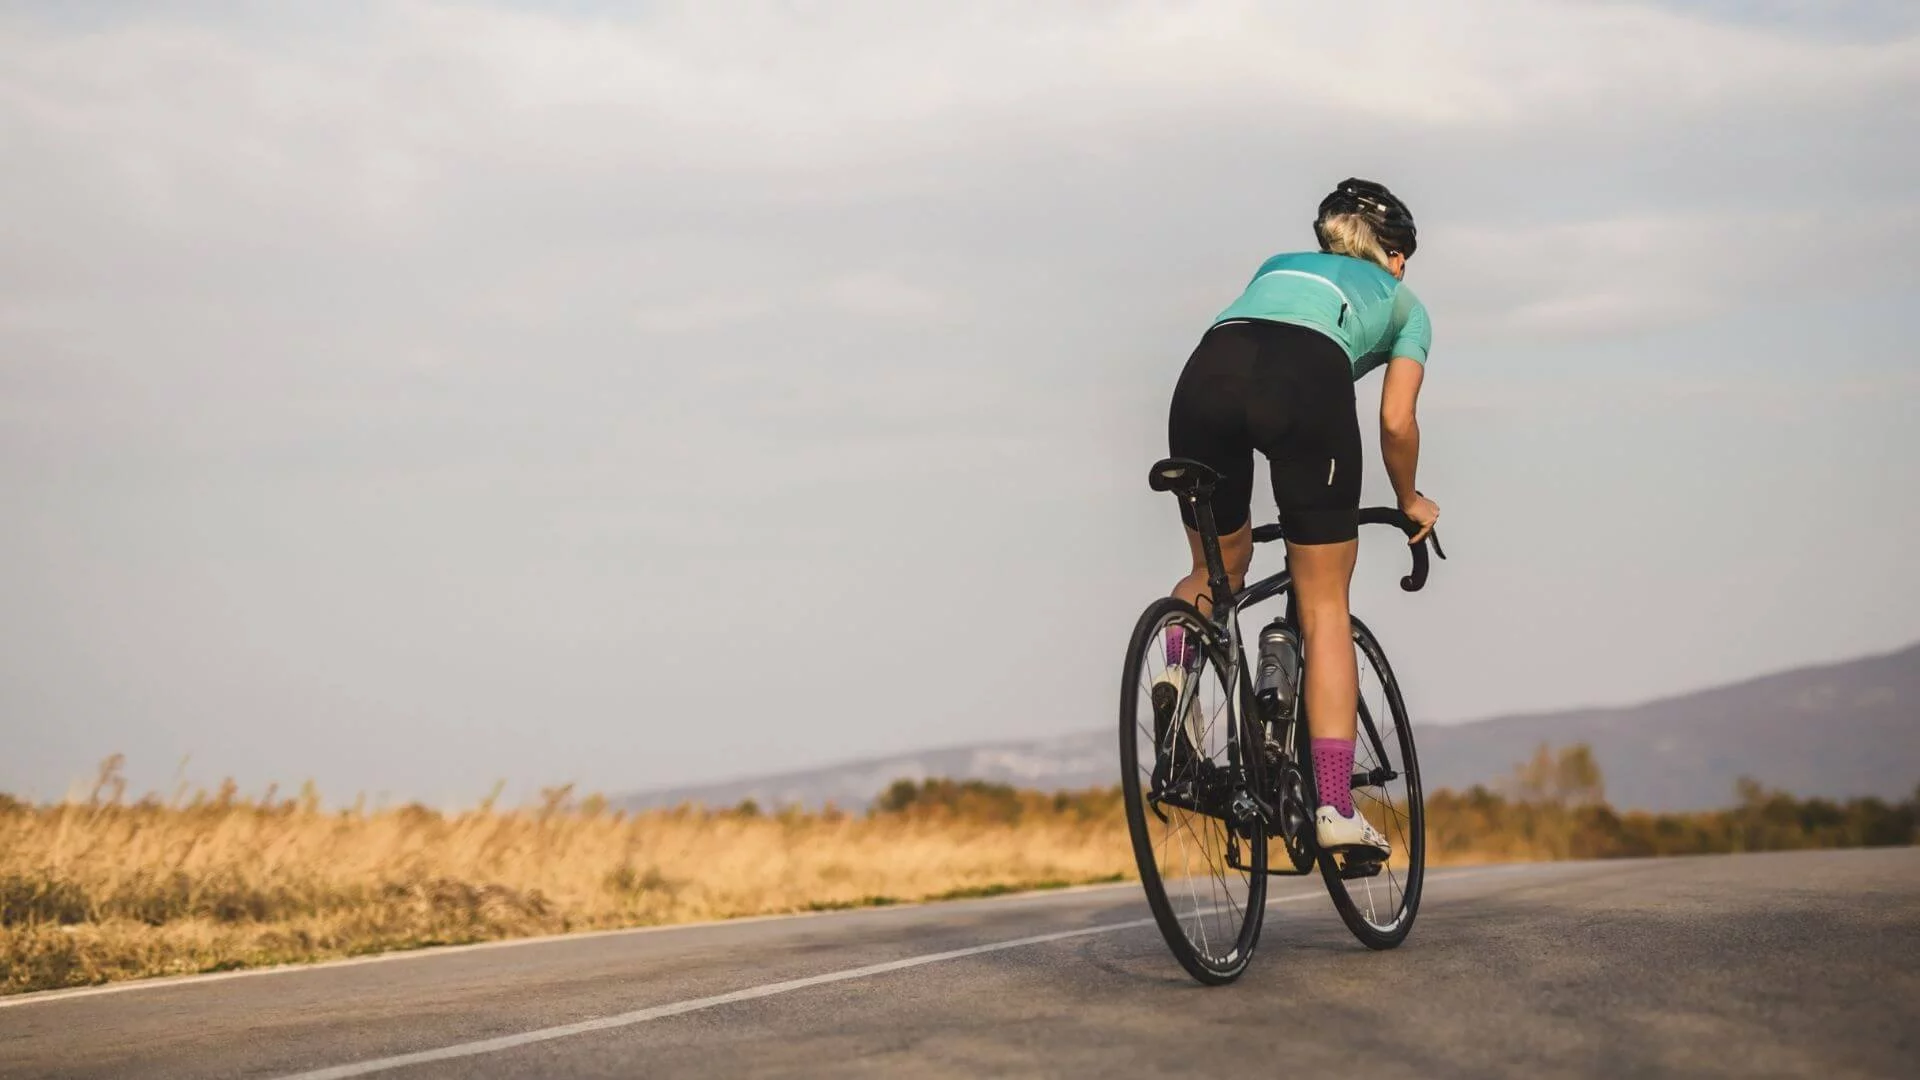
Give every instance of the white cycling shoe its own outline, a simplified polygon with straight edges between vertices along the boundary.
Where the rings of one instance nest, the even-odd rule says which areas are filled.
[[[1324,850],[1344,850],[1359,854],[1372,854],[1384,860],[1391,854],[1391,847],[1386,837],[1373,827],[1356,806],[1351,816],[1341,816],[1332,806],[1322,805],[1315,814],[1316,838],[1319,846]]]
[[[1151,699],[1158,721],[1163,724],[1170,720],[1174,709],[1181,696],[1190,673],[1181,667],[1175,666],[1162,671],[1156,678],[1151,689]],[[1189,749],[1199,749],[1202,744],[1198,700],[1189,699],[1181,723]],[[1164,743],[1165,731],[1156,731],[1156,737]]]

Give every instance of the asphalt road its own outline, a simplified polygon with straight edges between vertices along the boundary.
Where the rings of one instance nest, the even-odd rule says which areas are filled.
[[[1255,966],[1236,986],[1209,990],[1190,981],[1166,952],[1136,886],[475,947],[316,967],[0,1000],[0,1076],[215,1077],[927,1076],[1355,1075],[1368,1077],[1741,1076],[1920,1077],[1920,849],[1629,861],[1433,871],[1413,936],[1396,952],[1370,953],[1348,936],[1315,879],[1279,879]]]

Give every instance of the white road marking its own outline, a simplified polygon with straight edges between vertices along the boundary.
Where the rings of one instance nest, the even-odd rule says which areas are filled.
[[[669,933],[786,920],[830,918],[897,912],[947,903],[978,903],[978,899],[916,902],[861,908],[748,916],[705,921],[556,934],[422,948],[316,962],[286,964],[229,971],[130,980],[105,985],[0,996],[0,1009],[146,990],[219,982],[234,979],[299,973],[390,962],[427,959],[468,952],[570,942],[606,937]],[[1012,903],[1095,891],[1140,888],[1137,881],[1034,890],[992,898],[997,903]]]
[[[277,1080],[340,1080],[422,1064],[476,1056],[576,1035],[623,1027],[725,1005],[962,958],[1092,935],[1153,926],[1151,917],[985,944],[780,982],[563,1025],[413,1053],[365,1061],[281,1077]],[[1267,907],[1322,898],[1325,894],[1317,891],[1269,900]]]
[[[0,1009],[61,1002],[124,993],[182,987],[264,976],[288,975],[373,964],[429,959],[468,952],[572,942],[604,937],[670,933],[785,920],[828,918],[895,913],[939,904],[984,902],[977,900],[915,902],[869,908],[747,916],[708,921],[566,933],[423,948],[307,963],[295,963],[228,971],[129,980],[104,985],[0,996]],[[1036,890],[993,898],[995,904],[1042,901],[1059,896],[1107,890],[1138,889],[1137,881]],[[1428,876],[1430,881],[1459,876],[1478,876],[1500,870],[1578,865],[1581,861],[1564,861],[1556,863],[1524,863],[1446,870]]]

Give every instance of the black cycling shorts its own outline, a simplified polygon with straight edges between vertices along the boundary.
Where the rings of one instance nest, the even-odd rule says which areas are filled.
[[[1309,328],[1263,321],[1234,321],[1212,327],[1191,356],[1176,386],[1168,419],[1170,455],[1199,460],[1222,476],[1211,499],[1216,526],[1223,537],[1238,530],[1249,521],[1256,449],[1268,458],[1274,495],[1288,541],[1307,545],[1356,540],[1361,478],[1361,444],[1351,364],[1343,348],[1326,335]],[[1190,509],[1183,500],[1180,511],[1188,527],[1197,527]]]

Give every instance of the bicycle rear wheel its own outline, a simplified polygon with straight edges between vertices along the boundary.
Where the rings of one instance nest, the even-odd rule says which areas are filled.
[[[1150,606],[1137,622],[1127,651],[1120,705],[1120,747],[1123,797],[1139,874],[1156,921],[1174,956],[1195,979],[1208,984],[1228,983],[1245,971],[1257,942],[1266,903],[1267,844],[1264,824],[1257,816],[1230,826],[1236,797],[1244,804],[1247,769],[1258,768],[1259,739],[1248,719],[1253,715],[1246,680],[1221,649],[1199,649],[1197,663],[1170,656],[1168,630],[1180,626],[1189,643],[1199,644],[1206,622],[1196,607],[1169,597]]]
[[[1350,931],[1364,944],[1373,949],[1390,949],[1404,941],[1417,913],[1424,876],[1424,808],[1416,752],[1403,698],[1383,651],[1371,631],[1355,617],[1352,622],[1359,678],[1359,702],[1354,774],[1349,778],[1355,806],[1385,834],[1393,850],[1386,860],[1348,859],[1346,855],[1322,851],[1319,856],[1321,872],[1337,909]]]

